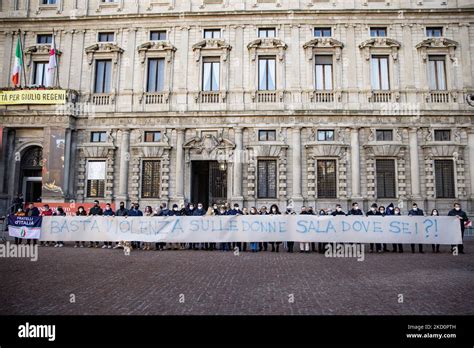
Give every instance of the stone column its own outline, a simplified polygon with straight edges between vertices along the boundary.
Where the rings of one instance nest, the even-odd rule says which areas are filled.
[[[414,200],[420,199],[420,184],[419,177],[420,179],[419,162],[418,149],[417,132],[418,128],[410,128],[409,133],[410,162],[411,187],[413,201]]]
[[[236,146],[234,150],[233,175],[233,201],[236,203],[241,204],[243,203],[242,188],[242,165],[243,143],[243,130],[240,126],[234,129],[235,133],[235,142]]]
[[[128,199],[128,177],[130,157],[130,129],[122,129],[121,132],[120,157],[119,184],[119,193],[116,197],[117,200],[121,200],[126,202]]]
[[[176,171],[175,175],[176,179],[176,200],[184,200],[184,175],[185,177],[184,168],[184,151],[183,147],[184,143],[185,129],[177,129],[176,153]]]
[[[18,182],[15,173],[18,172],[21,164],[21,159],[20,154],[15,153],[15,141],[16,133],[15,129],[9,129],[8,134],[7,140],[6,169],[6,176],[7,174],[6,183],[6,190],[10,199],[11,200],[18,191],[18,187],[14,184]]]
[[[470,194],[471,200],[474,199],[474,130],[471,129],[468,133],[468,141],[469,159],[469,163],[470,183]],[[471,212],[474,207],[474,205],[471,209]]]
[[[292,189],[293,191],[292,198],[295,203],[299,202],[303,202],[301,181],[302,177],[302,169],[301,146],[301,127],[293,127],[292,132],[292,168],[292,182],[293,184]],[[295,209],[297,209],[299,205],[295,204]]]
[[[63,190],[65,198],[69,198],[69,186],[70,176],[71,154],[71,129],[66,129],[65,138],[64,164],[64,175]]]
[[[352,199],[361,199],[360,184],[360,155],[359,132],[359,128],[351,128],[351,169]]]

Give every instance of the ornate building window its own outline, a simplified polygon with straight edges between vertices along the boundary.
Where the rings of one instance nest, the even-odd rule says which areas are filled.
[[[311,40],[303,45],[306,57],[311,64],[307,64],[307,78],[308,100],[318,103],[332,102],[336,101],[340,102],[342,95],[342,73],[341,56],[343,45],[342,43],[332,38],[323,36]],[[320,29],[324,35],[324,28],[320,28]]]
[[[434,140],[437,141],[451,141],[451,130],[447,129],[438,130],[440,129],[436,130],[434,130]]]
[[[258,133],[258,140],[261,141],[276,141],[276,130],[259,130]]]
[[[142,177],[141,198],[160,198],[161,176],[161,162],[158,160],[142,160]]]
[[[400,83],[399,79],[398,54],[401,45],[398,41],[385,37],[375,37],[362,42],[359,46],[366,62],[363,66],[364,76],[364,83],[370,91],[367,96],[369,102],[384,103],[398,101],[400,97],[399,87]]]
[[[162,41],[167,39],[167,34],[166,30],[153,30],[151,31],[150,32],[150,41]]]
[[[139,98],[140,103],[151,104],[164,104],[168,103],[171,89],[171,85],[172,63],[176,49],[169,41],[161,40],[159,35],[157,35],[158,41],[152,40],[143,44],[138,47],[138,52],[141,65],[141,71],[143,83]]]
[[[89,64],[91,77],[91,85],[90,89],[92,92],[90,98],[93,104],[98,105],[109,105],[115,102],[116,90],[116,82],[117,80],[119,60],[123,51],[120,47],[113,43],[107,42],[102,43],[97,43],[86,48],[85,52],[87,56],[87,60]]]
[[[46,73],[48,62],[46,61],[35,61],[33,65],[32,85],[37,86],[44,86],[46,82]]]
[[[285,83],[284,79],[285,73],[285,52],[288,46],[282,40],[275,38],[267,37],[269,38],[260,38],[249,43],[247,47],[249,51],[250,60],[250,73],[249,78],[252,84],[252,90],[251,95],[252,101],[260,103],[271,103],[282,102],[284,97]]]
[[[337,179],[336,160],[332,159],[318,159],[317,161],[317,198],[337,198]]]
[[[258,160],[257,164],[258,178],[258,183],[257,181],[258,189],[258,198],[277,198],[277,161],[265,159],[266,160]]]
[[[455,51],[459,44],[455,41],[442,37],[429,37],[416,45],[421,61],[421,66],[424,67],[424,74],[421,75],[421,88],[426,91],[425,100],[430,103],[446,103],[457,100],[458,91],[451,87],[455,86],[453,72],[455,59]]]
[[[443,35],[443,27],[426,27],[426,36],[429,37],[442,37]]]
[[[105,188],[106,166],[106,160],[91,160],[87,162],[87,191],[86,196],[90,198],[105,197]]]
[[[274,28],[258,28],[258,37],[261,38],[272,38],[276,37],[276,29]]]
[[[396,180],[395,159],[376,159],[376,171],[377,193],[377,198],[396,198]]]
[[[389,130],[385,129],[379,130],[380,129],[376,130],[376,141],[393,141],[393,130]]]
[[[37,37],[37,44],[51,44],[52,42],[52,34],[38,34]]]
[[[151,142],[160,142],[161,140],[161,131],[145,131],[144,136],[145,134],[144,141],[148,143]]]
[[[454,167],[453,160],[449,159],[438,159],[434,161],[435,174],[436,194],[436,198],[455,198],[455,192]]]
[[[232,48],[222,39],[214,37],[206,38],[193,46],[194,58],[201,72],[198,76],[201,80],[196,82],[196,86],[201,86],[201,90],[195,94],[195,102],[200,103],[220,103],[226,101],[227,93],[229,86],[228,78],[230,69],[229,64],[229,54]]]

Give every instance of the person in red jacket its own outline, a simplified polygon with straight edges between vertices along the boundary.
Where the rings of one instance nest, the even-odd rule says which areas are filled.
[[[48,204],[44,204],[41,212],[41,216],[51,216],[53,215],[53,211],[50,208]],[[45,242],[41,241],[40,245],[48,247],[49,246],[49,242],[47,241]],[[51,242],[51,245],[53,245],[53,242]]]

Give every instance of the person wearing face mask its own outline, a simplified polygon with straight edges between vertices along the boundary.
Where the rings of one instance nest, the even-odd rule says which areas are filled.
[[[319,242],[318,243],[318,253],[324,253],[326,248],[327,243]],[[320,209],[318,213],[318,216],[324,216],[328,215],[326,211],[324,209]]]
[[[258,248],[259,243],[257,242],[250,242],[250,248],[251,252],[257,252],[259,251]],[[251,207],[249,214],[250,215],[259,215],[258,211],[257,211],[256,207]]]
[[[384,216],[388,215],[387,214],[386,210],[384,206],[380,206],[379,209],[379,215]],[[383,248],[383,252],[387,252],[389,251],[386,243],[384,243],[382,244]]]
[[[177,204],[173,204],[172,207],[172,209],[170,210],[165,209],[165,214],[167,210],[168,211],[168,215],[166,216],[182,216],[181,214],[181,210],[179,209]],[[180,248],[180,244],[178,243],[170,243],[169,246],[170,250],[179,250]],[[163,216],[165,216],[164,214]]]
[[[268,249],[268,242],[260,242],[259,245],[259,251],[263,251],[261,250],[267,251]],[[269,215],[268,211],[267,210],[266,206],[262,206],[259,211],[259,214],[262,215]]]
[[[216,249],[216,243],[214,242],[210,242],[212,243],[205,243],[205,250],[209,250],[212,251]],[[214,207],[209,207],[206,213],[206,216],[213,216],[217,215],[215,213]]]
[[[413,203],[412,206],[412,208],[408,213],[409,216],[424,216],[424,214],[423,210],[418,208],[417,203]],[[419,253],[424,253],[423,250],[423,244],[418,244],[419,249]],[[415,253],[415,245],[413,242],[411,245],[411,249],[412,253]]]
[[[229,251],[231,248],[231,243],[229,242],[224,242],[220,243],[219,247],[221,251]],[[222,216],[227,215],[226,205],[222,205],[219,207],[218,214],[216,215]]]
[[[99,201],[97,200],[94,201],[94,205],[89,211],[89,216],[101,216],[103,215],[103,211],[99,204]],[[89,246],[89,248],[93,247],[98,248],[99,246],[99,242],[97,241],[90,241]]]
[[[213,203],[212,208],[214,211],[214,215],[219,215],[219,208],[217,204],[218,203]]]
[[[368,211],[366,215],[367,217],[372,216],[376,216],[380,215],[380,212],[378,210],[378,205],[375,203],[374,202],[371,206],[370,210]],[[373,253],[374,251],[374,243],[369,243],[369,253]],[[381,252],[381,244],[377,243],[376,244],[376,250],[377,252]]]
[[[161,216],[159,217],[169,216],[171,215],[171,211],[167,208],[167,204],[164,202],[162,203],[161,203],[159,207],[158,212],[153,215],[156,216]],[[166,250],[166,243],[162,242],[156,242],[155,245],[155,249],[158,250]]]
[[[399,243],[398,244],[394,243],[393,242],[392,247],[393,248],[392,252],[396,252],[403,253],[403,244]],[[393,210],[393,213],[390,215],[397,216],[401,216],[401,212],[399,207],[395,207]]]
[[[103,212],[103,216],[115,216],[115,214],[113,210],[111,208],[111,204],[109,203],[107,203],[105,208]],[[107,248],[111,249],[112,247],[112,242],[104,242],[104,244],[102,247],[102,249],[106,249]]]
[[[240,210],[239,205],[238,203],[235,203],[233,209],[229,210],[227,213],[227,215],[243,215],[243,212]],[[240,242],[232,242],[232,249],[236,249],[234,248],[237,247],[239,251],[242,250],[242,243]]]
[[[275,204],[273,204],[270,208],[270,215],[281,215],[281,213],[279,210],[278,206]],[[275,250],[278,254],[281,242],[270,242],[270,244],[272,248],[271,252],[275,252]],[[276,248],[275,246],[276,244]]]
[[[17,209],[16,213],[13,215],[18,216],[26,216],[26,214],[22,207],[20,205]],[[22,244],[22,238],[18,237],[15,237],[15,245]]]
[[[466,213],[462,210],[460,204],[456,202],[453,209],[449,211],[448,216],[455,216],[459,219],[461,228],[462,240],[463,240],[465,228],[465,223],[469,221],[469,220]],[[460,254],[464,254],[464,250],[463,245],[462,243],[457,246],[458,247],[458,251]],[[454,245],[452,245],[452,252],[454,249]]]
[[[87,214],[83,206],[79,206],[77,212],[76,211],[76,216],[87,216]],[[85,246],[85,242],[83,240],[82,242],[76,241],[74,247],[75,248],[79,247],[82,248]]]
[[[438,244],[432,244],[432,251],[433,253],[437,253],[441,252],[439,250],[440,245]],[[437,209],[432,209],[431,216],[439,216],[439,213]]]
[[[125,207],[125,203],[123,201],[119,203],[119,209],[116,210],[115,215],[116,216],[126,216],[128,215],[128,211]]]
[[[128,216],[131,217],[138,217],[143,216],[143,212],[139,209],[139,203],[135,202],[137,203],[132,203],[131,209],[128,212]],[[132,244],[132,248],[140,250],[141,246],[141,241],[132,241],[131,246]]]
[[[300,242],[299,245],[300,253],[307,252],[305,253],[309,253],[310,249],[310,243],[308,242]],[[301,209],[300,215],[309,215],[308,208],[307,210],[306,206],[302,206]],[[288,252],[293,252],[293,243],[295,242],[288,242]]]
[[[144,216],[150,217],[148,216],[153,216],[153,210],[151,206],[146,206],[144,212]],[[152,250],[150,249],[151,243],[149,242],[143,242],[143,246],[142,250],[147,251]]]
[[[350,211],[349,209],[348,215],[364,215],[362,211],[359,207],[357,202],[353,202],[355,203],[352,203],[352,207]]]
[[[203,216],[207,213],[206,212],[203,207],[203,205],[202,203],[198,203],[197,207],[198,208],[193,211],[193,216]],[[201,243],[192,243],[192,246],[193,250],[205,249],[204,248],[205,243],[203,246]]]

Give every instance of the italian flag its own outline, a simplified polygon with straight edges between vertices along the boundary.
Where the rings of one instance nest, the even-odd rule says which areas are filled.
[[[21,46],[20,37],[18,37],[16,49],[15,54],[15,64],[13,69],[12,80],[14,86],[16,86],[20,84],[20,78],[21,68],[23,65],[23,56]]]

